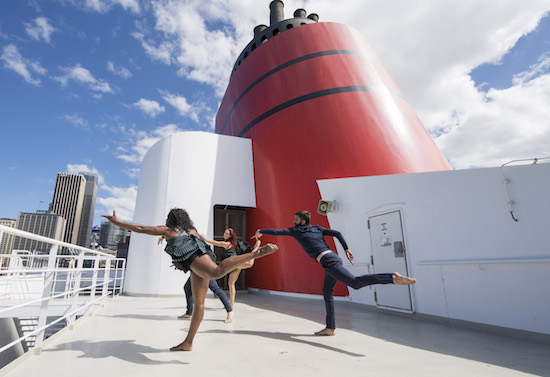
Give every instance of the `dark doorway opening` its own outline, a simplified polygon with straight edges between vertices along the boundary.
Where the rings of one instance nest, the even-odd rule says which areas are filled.
[[[214,208],[214,239],[218,241],[223,241],[223,234],[226,228],[234,228],[239,240],[246,241],[246,209],[247,208],[221,205],[216,205]],[[236,283],[235,286],[237,290],[243,290],[247,288],[245,282],[245,276],[246,270],[242,270]],[[226,276],[217,280],[219,286],[224,290],[228,289],[228,283],[227,285],[228,276]],[[223,248],[217,247],[213,247],[218,261],[222,261]]]

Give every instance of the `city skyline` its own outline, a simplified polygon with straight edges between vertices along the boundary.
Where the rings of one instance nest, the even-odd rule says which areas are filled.
[[[213,132],[214,118],[236,58],[252,38],[252,30],[257,24],[269,24],[269,1],[173,1],[103,0],[80,2],[70,0],[24,1],[8,0],[0,3],[0,79],[3,84],[0,93],[0,121],[6,141],[0,170],[1,190],[0,218],[17,218],[18,212],[33,212],[47,206],[53,196],[56,172],[88,172],[98,175],[98,191],[93,225],[101,225],[100,215],[116,210],[121,218],[132,220],[141,161],[148,148],[161,138],[175,132],[188,130]],[[297,7],[319,14],[321,22],[341,22],[356,28],[365,36],[453,167],[458,169],[497,166],[515,159],[550,156],[550,127],[548,123],[550,92],[550,1],[535,0],[527,7],[514,1],[463,2],[395,1],[380,3],[348,0],[338,3],[323,1],[285,1],[285,18],[290,18]]]

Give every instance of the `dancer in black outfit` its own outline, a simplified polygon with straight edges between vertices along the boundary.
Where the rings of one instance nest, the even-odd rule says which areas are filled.
[[[295,213],[294,227],[285,229],[258,229],[253,237],[259,239],[262,235],[289,236],[295,238],[309,256],[321,264],[325,272],[323,291],[326,309],[326,328],[315,333],[315,335],[335,335],[335,319],[333,293],[337,280],[356,290],[368,285],[381,284],[411,285],[415,283],[416,279],[403,276],[397,272],[354,276],[350,271],[343,267],[342,259],[328,247],[323,237],[325,235],[337,238],[344,249],[347,257],[353,265],[354,256],[349,249],[341,233],[337,231],[316,225],[310,225],[310,213],[304,210]]]

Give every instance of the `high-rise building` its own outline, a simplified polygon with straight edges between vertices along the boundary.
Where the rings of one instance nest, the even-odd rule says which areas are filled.
[[[95,203],[97,191],[97,177],[93,175],[62,173],[58,173],[54,193],[53,200],[50,206],[50,211],[65,218],[67,222],[63,241],[81,246],[90,247],[90,237],[93,218],[95,210]]]
[[[83,175],[86,181],[83,206],[78,237],[77,244],[84,247],[90,247],[93,222],[95,211],[95,205],[98,187],[97,184],[97,176],[92,174],[84,173],[79,173]]]
[[[58,240],[62,240],[67,222],[62,216],[45,211],[38,211],[35,213],[19,213],[16,225],[16,229]],[[13,243],[13,250],[42,251],[49,251],[51,244],[16,236]]]
[[[0,254],[10,254],[12,249],[12,245],[13,235],[9,234],[3,234],[0,240]],[[16,221],[15,219],[7,218],[0,218],[0,225],[2,225],[8,227],[15,228],[16,226]]]
[[[99,240],[99,245],[110,250],[116,251],[119,243],[124,243],[128,236],[128,231],[125,229],[117,226],[107,221],[103,222],[102,221]]]

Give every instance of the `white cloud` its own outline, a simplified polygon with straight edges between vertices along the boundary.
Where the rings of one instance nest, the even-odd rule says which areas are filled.
[[[530,66],[529,70],[515,75],[512,82],[516,85],[521,85],[537,77],[550,71],[550,50],[539,57],[538,63]]]
[[[38,17],[31,23],[25,23],[26,29],[27,34],[37,41],[42,40],[48,43],[52,42],[51,41],[51,35],[56,29],[50,25],[48,19],[44,17]]]
[[[172,134],[183,131],[177,126],[173,124],[169,124],[158,128],[150,132],[142,131],[132,131],[128,137],[131,139],[131,147],[128,149],[122,147],[117,148],[117,152],[116,157],[124,161],[137,165],[141,164],[143,158],[152,145],[161,139]]]
[[[198,113],[200,109],[199,105],[195,104],[192,105],[188,103],[186,97],[166,92],[162,92],[163,96],[163,99],[176,109],[179,114],[183,116],[187,116],[199,124],[199,117]]]
[[[38,61],[27,59],[22,56],[15,45],[10,44],[2,48],[2,54],[0,58],[4,63],[4,67],[12,70],[23,77],[27,83],[37,86],[41,84],[41,80],[33,76],[33,73],[41,75],[45,75],[47,73],[46,69],[42,67]]]
[[[86,164],[67,164],[67,173],[74,174],[78,174],[82,173],[87,174],[93,174],[97,176],[98,178],[98,184],[100,185],[104,183],[104,179],[103,177],[95,167],[90,167]]]
[[[262,6],[250,0],[237,0],[233,1],[215,0],[207,2],[196,0],[191,0],[184,2],[173,0],[154,2],[152,6],[155,18],[154,32],[149,30],[133,34],[141,42],[144,49],[153,59],[177,66],[179,75],[188,79],[209,85],[215,88],[219,96],[223,94],[235,59],[241,50],[251,40],[253,27],[258,23],[253,20],[261,15],[268,18],[267,3]]]
[[[142,111],[148,115],[153,118],[157,116],[159,114],[164,112],[165,110],[166,109],[157,102],[153,100],[149,100],[141,98],[141,99],[133,104],[133,106],[138,108]]]
[[[115,66],[115,65],[112,61],[108,61],[107,65],[107,69],[111,72],[125,79],[128,79],[132,77],[132,72],[126,68],[122,66]]]
[[[97,203],[100,207],[97,212],[107,215],[111,215],[114,210],[118,218],[127,221],[133,221],[133,216],[137,194],[137,188],[134,184],[128,187],[121,187],[102,185],[100,187],[100,192],[97,199]]]
[[[512,160],[542,157],[550,157],[550,128],[548,104],[550,100],[550,74],[545,74],[528,81],[519,83],[507,89],[496,90],[492,89],[487,92],[485,101],[472,102],[467,109],[466,114],[457,126],[451,128],[448,133],[441,135],[436,141],[453,166],[457,168],[466,168],[480,166],[499,166]],[[533,74],[527,72],[523,77],[528,77]]]
[[[87,122],[82,116],[75,114],[65,114],[60,117],[62,120],[74,126],[79,128],[88,129],[89,127]]]
[[[138,40],[141,44],[146,53],[153,59],[161,62],[170,66],[171,62],[171,57],[174,47],[171,43],[165,42],[159,43],[158,46],[154,46],[154,42],[146,39],[144,34],[139,32],[135,32],[131,35]]]
[[[86,86],[96,94],[105,93],[112,93],[114,92],[108,83],[102,80],[98,80],[92,75],[90,71],[82,67],[79,63],[71,67],[59,67],[65,73],[61,76],[53,77],[53,79],[61,83],[62,86],[66,86],[69,81],[74,81],[78,83]]]
[[[129,11],[135,14],[139,14],[140,12],[139,0],[86,0],[83,2],[80,0],[64,0],[71,3],[75,6],[83,8],[84,10],[96,12],[101,13],[106,13],[110,11],[113,6],[121,6],[124,10]]]

